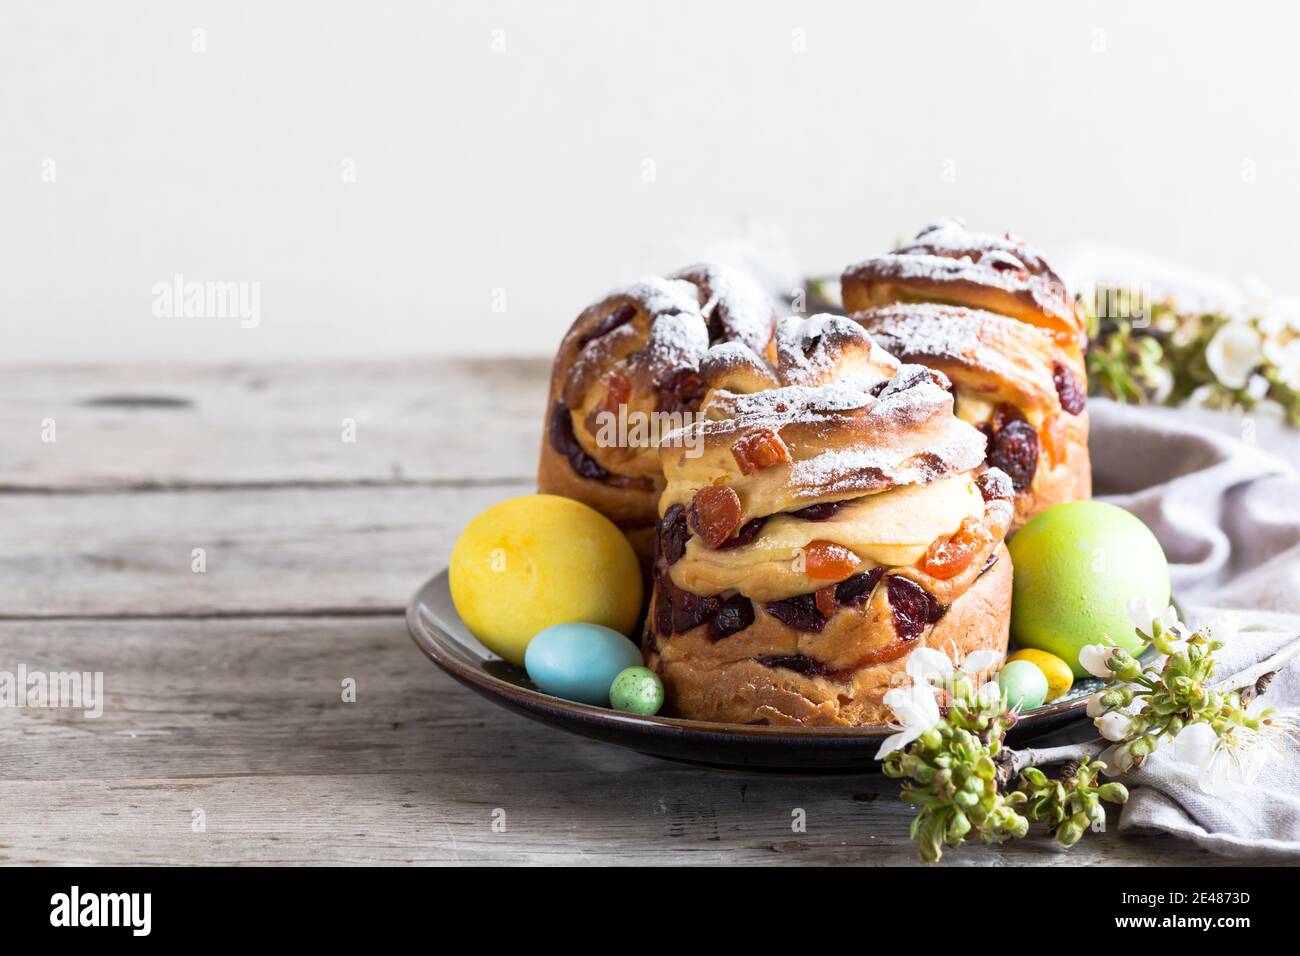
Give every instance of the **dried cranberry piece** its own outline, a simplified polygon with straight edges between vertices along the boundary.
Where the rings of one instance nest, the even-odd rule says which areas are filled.
[[[710,621],[716,613],[720,603],[717,597],[700,596],[676,587],[673,599],[673,633],[684,633]]]
[[[548,429],[548,435],[551,446],[558,453],[566,457],[575,473],[585,478],[596,480],[603,480],[609,478],[609,473],[584,450],[576,439],[569,410],[563,401],[558,400],[553,404]]]
[[[946,610],[926,589],[910,579],[897,575],[891,575],[887,583],[887,596],[892,609],[896,634],[900,640],[914,640],[928,625],[937,622]]]
[[[832,617],[836,611],[838,606],[835,597],[835,585],[829,585],[814,592],[815,606],[822,615],[828,619]]]
[[[765,605],[766,612],[788,626],[796,630],[809,633],[819,633],[825,626],[827,619],[817,608],[814,594],[809,593],[777,601],[769,602]]]
[[[803,520],[818,522],[830,519],[848,502],[844,501],[836,501],[815,504],[787,513],[791,516]]]
[[[1062,409],[1073,415],[1078,415],[1083,411],[1086,405],[1086,390],[1076,374],[1072,370],[1056,361],[1053,370],[1053,379]]]
[[[800,654],[795,655],[777,655],[765,656],[757,658],[758,662],[766,667],[788,669],[808,677],[826,676],[827,672],[826,666],[813,658]]]
[[[659,552],[669,566],[675,564],[684,554],[687,539],[689,535],[685,507],[680,504],[674,504],[668,509],[659,523],[658,532]]]
[[[866,572],[854,575],[841,582],[836,586],[835,597],[839,604],[845,606],[858,606],[865,602],[871,595],[884,570],[883,566],[878,566]]]
[[[1039,457],[1039,439],[1036,431],[1029,423],[1022,420],[1014,420],[1009,422],[996,433],[988,459],[991,465],[1002,470],[1009,476],[1016,491],[1023,491],[1032,483]]]
[[[998,554],[992,553],[985,562],[976,576],[977,579],[990,570],[998,561]]]
[[[703,396],[704,390],[703,380],[697,370],[688,366],[681,366],[668,372],[654,383],[656,398],[656,411],[667,412],[687,410],[697,405]]]
[[[991,420],[991,426],[993,433],[1000,432],[1008,424],[1013,421],[1024,421],[1023,417],[1017,408],[1004,402],[995,407]]]
[[[604,317],[586,334],[581,338],[579,343],[580,347],[606,335],[615,329],[633,320],[636,315],[636,308],[630,304],[625,303]]]
[[[716,641],[742,631],[753,623],[755,616],[753,605],[750,599],[739,593],[722,602],[709,626],[708,636]]]
[[[660,585],[654,597],[654,629],[656,634],[663,637],[670,637],[673,632],[673,621],[672,596],[673,586],[671,581],[664,580]]]
[[[752,519],[741,526],[733,536],[717,546],[716,550],[727,550],[743,546],[750,543],[756,538],[768,519],[764,516]]]
[[[1001,470],[995,468],[986,471],[977,477],[976,482],[984,501],[997,500],[1011,501],[1014,497],[1014,489],[1010,478]]]

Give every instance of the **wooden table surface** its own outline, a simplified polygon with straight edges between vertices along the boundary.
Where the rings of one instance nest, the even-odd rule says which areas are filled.
[[[402,608],[415,587],[445,563],[457,532],[475,513],[497,500],[532,490],[547,366],[531,361],[235,367],[52,367],[8,369],[0,385],[0,671],[103,671],[106,703],[98,720],[70,710],[0,708],[0,862],[137,864],[610,863],[910,863],[909,808],[897,800],[897,785],[876,775],[808,777],[718,772],[675,765],[562,733],[500,709],[456,684],[427,662],[407,637]],[[1218,864],[1221,860],[1163,835],[1118,835],[1113,828],[1066,853],[1035,837],[1003,847],[968,846],[947,856],[952,864]],[[806,833],[791,829],[797,808],[806,816]],[[347,679],[355,680],[356,702],[342,700]],[[202,549],[207,570],[194,571],[195,549]]]

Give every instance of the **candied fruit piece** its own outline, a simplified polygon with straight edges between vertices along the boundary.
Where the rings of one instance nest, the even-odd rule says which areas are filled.
[[[967,517],[956,532],[948,538],[940,538],[933,542],[922,559],[920,568],[934,578],[942,580],[954,577],[966,568],[993,540],[993,534],[979,518]]]
[[[828,619],[834,615],[837,605],[835,594],[835,586],[831,585],[814,592],[814,602],[816,607],[821,614]]]
[[[777,432],[770,429],[764,429],[741,438],[732,445],[732,453],[743,474],[750,475],[758,471],[791,461],[789,448]]]
[[[741,524],[742,508],[739,497],[732,487],[724,485],[715,485],[699,489],[690,506],[689,525],[701,538],[707,547],[715,549],[727,541],[737,531]]]
[[[811,542],[804,548],[804,572],[810,577],[820,579],[837,580],[845,578],[856,570],[861,561],[854,552],[843,546],[830,541],[818,539]]]

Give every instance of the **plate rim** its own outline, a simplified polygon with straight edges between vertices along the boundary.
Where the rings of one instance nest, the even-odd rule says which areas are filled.
[[[450,567],[445,567],[426,579],[413,593],[407,603],[404,616],[410,637],[423,654],[450,676],[490,694],[507,696],[525,708],[559,710],[591,722],[608,723],[664,732],[738,735],[769,739],[785,737],[828,741],[882,739],[896,732],[898,728],[887,725],[873,725],[861,727],[793,727],[704,721],[653,715],[638,715],[568,700],[517,685],[465,665],[444,653],[439,646],[428,639],[417,619],[417,610],[423,594],[442,578],[449,577]],[[1062,716],[1086,708],[1087,697],[1080,697],[1053,704],[1045,704],[1022,716],[1023,721]]]

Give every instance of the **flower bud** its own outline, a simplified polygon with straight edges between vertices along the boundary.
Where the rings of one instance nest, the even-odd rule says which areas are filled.
[[[1123,784],[1116,782],[1109,782],[1099,787],[1098,794],[1102,800],[1113,803],[1122,804],[1127,802],[1129,794],[1127,789]]]
[[[955,811],[946,831],[946,841],[951,845],[958,843],[971,829],[971,823],[965,814],[960,811]]]
[[[1063,822],[1056,831],[1056,841],[1061,845],[1067,847],[1073,846],[1081,837],[1085,829],[1086,823],[1079,820],[1080,816],[1076,815]]]
[[[1125,740],[1129,735],[1133,727],[1134,722],[1132,718],[1122,713],[1113,711],[1105,714],[1095,721],[1098,730],[1105,739],[1116,742]]]
[[[1090,695],[1087,701],[1086,712],[1089,717],[1094,718],[1102,717],[1110,708],[1105,699],[1109,696],[1108,692],[1103,690]]]

